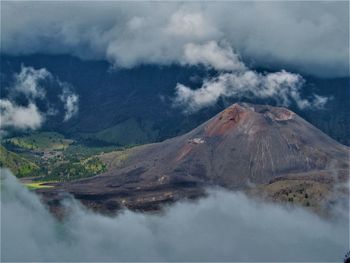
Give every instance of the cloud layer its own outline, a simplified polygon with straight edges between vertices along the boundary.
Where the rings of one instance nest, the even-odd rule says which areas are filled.
[[[1,170],[1,190],[1,261],[8,261],[156,261],[300,261],[314,262],[341,261],[349,245],[348,235],[349,227],[347,218],[338,217],[336,221],[326,221],[301,209],[285,208],[270,204],[258,203],[249,199],[244,194],[221,191],[213,191],[209,197],[193,203],[183,202],[170,207],[162,214],[155,215],[135,213],[126,211],[114,217],[107,217],[84,210],[75,203],[68,203],[72,212],[69,218],[61,222],[56,221],[48,212],[36,195],[23,188],[7,170]]]
[[[183,106],[185,112],[190,113],[205,107],[214,105],[221,97],[227,97],[261,99],[269,99],[275,100],[278,105],[285,106],[289,106],[293,103],[301,109],[308,108],[322,108],[329,98],[313,94],[309,99],[302,98],[301,93],[301,89],[305,81],[301,75],[288,72],[284,70],[278,72],[262,74],[248,68],[240,59],[229,46],[219,46],[215,41],[211,41],[203,45],[187,44],[185,50],[184,63],[192,65],[202,65],[224,72],[215,77],[205,80],[200,88],[194,89],[181,84],[177,84],[176,89],[176,96],[174,100],[174,106]]]
[[[9,127],[20,130],[25,130],[30,129],[34,130],[40,128],[42,124],[45,119],[44,115],[41,113],[35,104],[31,102],[26,106],[21,106],[17,105],[9,100],[5,99],[0,99],[0,121],[1,133]]]
[[[6,134],[7,129],[24,130],[34,130],[40,128],[46,119],[51,116],[58,114],[58,106],[56,101],[51,102],[46,93],[50,93],[54,94],[59,93],[58,98],[63,105],[64,111],[63,121],[67,121],[78,113],[78,95],[73,92],[71,87],[68,83],[64,83],[57,79],[48,71],[44,68],[40,69],[35,69],[31,67],[22,66],[21,71],[14,75],[14,81],[10,87],[5,87],[8,91],[7,97],[0,99],[0,134]],[[40,103],[45,105],[45,107],[38,107]],[[49,91],[50,88],[55,90],[54,91]]]
[[[232,49],[227,43],[225,47],[218,46],[218,43],[212,40],[206,43],[197,45],[193,43],[189,43],[184,46],[184,55],[182,63],[190,65],[202,65],[213,68],[219,71],[243,71],[247,69],[243,62],[241,62],[237,54],[234,53]]]
[[[127,67],[148,63],[160,64],[183,63],[195,64],[198,57],[210,64],[216,63],[213,59],[198,52],[191,45],[204,45],[210,41],[218,43],[224,42],[242,56],[249,66],[281,68],[321,76],[347,76],[349,72],[349,25],[348,2],[314,2],[246,2],[167,3],[83,2],[4,2],[1,8],[2,52],[13,54],[45,53],[64,54],[68,53],[85,58],[94,58],[107,59],[116,66]],[[221,61],[216,68],[226,67],[229,62]],[[207,46],[208,51],[215,50],[215,43]]]

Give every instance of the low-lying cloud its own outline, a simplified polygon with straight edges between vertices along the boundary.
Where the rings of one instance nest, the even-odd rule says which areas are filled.
[[[232,49],[227,43],[225,47],[220,46],[213,40],[206,43],[198,45],[193,43],[189,43],[184,46],[184,53],[183,64],[194,65],[198,65],[200,64],[210,68],[213,68],[219,71],[225,70],[226,71],[242,71],[247,69],[243,62],[241,62],[238,55],[234,53]]]
[[[38,69],[31,67],[22,66],[20,72],[14,75],[14,80],[10,87],[5,87],[8,91],[7,98],[0,98],[0,133],[5,135],[8,129],[23,130],[35,130],[41,127],[47,118],[59,113],[57,107],[60,105],[56,105],[58,100],[62,103],[64,111],[63,121],[67,121],[78,113],[78,105],[79,99],[78,95],[73,92],[73,88],[67,83],[62,82],[53,76],[49,71],[44,68]],[[59,93],[56,101],[50,101],[47,94],[51,92],[54,94]],[[40,103],[45,105],[45,107],[38,107]],[[55,90],[49,90],[50,85]]]
[[[65,113],[64,117],[64,121],[68,121],[70,119],[75,115],[78,113],[79,107],[78,105],[79,99],[78,95],[72,92],[72,91],[65,87],[63,90],[62,94],[59,96],[61,101],[64,103],[64,108],[66,112]]]
[[[287,209],[280,206],[252,201],[243,194],[223,191],[212,191],[209,197],[195,202],[182,202],[169,207],[161,214],[148,214],[136,213],[126,210],[113,217],[108,217],[85,210],[74,202],[70,202],[71,215],[62,222],[57,221],[47,210],[35,194],[26,189],[6,170],[1,170],[1,261],[115,261],[274,261],[305,261],[310,262],[341,261],[349,246],[348,234],[349,230],[348,218],[339,218],[327,221],[302,209],[292,208]]]
[[[43,115],[39,110],[35,104],[30,103],[26,106],[21,106],[17,105],[9,100],[5,99],[0,99],[0,120],[1,134],[8,128],[13,128],[17,130],[25,130],[30,129],[34,130],[40,128],[45,119]]]
[[[293,103],[297,105],[300,109],[311,108],[322,108],[328,100],[328,98],[314,94],[308,99],[302,98],[301,91],[303,85],[305,81],[301,75],[288,72],[284,70],[278,72],[268,73],[260,73],[254,70],[250,70],[234,51],[227,45],[222,47],[212,40],[204,45],[188,44],[185,49],[184,63],[192,65],[202,65],[224,72],[215,77],[205,80],[200,88],[192,89],[182,84],[178,83],[176,87],[176,93],[174,101],[175,106],[182,106],[185,112],[190,113],[215,104],[221,97],[226,97],[258,99],[274,99],[279,106],[289,106]]]
[[[29,99],[41,98],[45,98],[46,94],[46,91],[42,84],[42,82],[48,79],[51,79],[52,77],[51,73],[44,68],[39,69],[37,70],[31,67],[22,66],[20,72],[14,76],[15,81],[14,82],[13,88],[11,88],[11,94],[15,96],[19,93],[23,94]]]
[[[270,2],[261,1],[249,2],[193,2],[177,3],[145,2],[141,3],[111,2],[27,2],[5,1],[1,7],[1,42],[2,52],[10,54],[30,54],[37,53],[60,54],[72,54],[82,58],[107,59],[117,67],[132,67],[142,64],[156,64],[167,65],[175,63],[182,63],[185,48],[192,44],[201,45],[209,41],[219,42],[224,41],[247,61],[256,67],[281,68],[324,77],[349,76],[349,5],[348,1]]]

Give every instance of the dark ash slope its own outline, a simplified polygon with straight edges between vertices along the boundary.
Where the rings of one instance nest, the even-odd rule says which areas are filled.
[[[184,198],[195,198],[203,195],[205,186],[219,186],[231,189],[246,189],[254,185],[261,185],[268,184],[279,178],[302,175],[313,174],[315,180],[331,177],[339,171],[348,172],[349,149],[335,141],[288,109],[276,107],[241,103],[233,105],[187,134],[162,142],[134,148],[132,153],[122,167],[112,168],[105,174],[88,179],[59,185],[55,190],[40,190],[48,200],[58,200],[63,192],[69,192],[89,206],[106,211],[112,211],[124,206],[134,209],[149,210],[157,209],[159,204],[173,201]],[[320,176],[314,176],[319,171]]]

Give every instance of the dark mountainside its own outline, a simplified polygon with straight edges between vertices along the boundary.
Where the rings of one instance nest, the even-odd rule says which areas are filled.
[[[91,178],[68,183],[55,184],[58,187],[38,190],[54,210],[67,191],[89,207],[104,212],[112,212],[124,207],[143,211],[159,209],[159,205],[186,198],[195,198],[205,195],[205,188],[211,186],[220,186],[228,189],[243,190],[260,195],[264,195],[278,201],[286,200],[317,208],[347,197],[343,189],[334,191],[337,184],[344,184],[348,180],[349,170],[349,148],[340,144],[288,109],[269,106],[240,103],[231,106],[188,133],[162,142],[136,147],[127,152],[122,163],[116,162],[120,155],[106,154],[111,161],[107,172]]]
[[[13,74],[20,71],[21,64],[39,69],[44,67],[61,80],[73,85],[80,97],[79,110],[78,116],[63,124],[61,119],[50,118],[42,129],[58,131],[70,137],[96,145],[112,144],[127,145],[140,144],[159,141],[179,135],[189,131],[235,102],[235,99],[222,99],[214,106],[189,115],[184,115],[179,108],[173,108],[171,100],[174,96],[175,87],[178,82],[193,87],[199,87],[203,78],[217,74],[199,67],[163,66],[141,66],[131,69],[111,69],[109,63],[105,61],[85,61],[69,56],[38,55],[13,57],[2,54],[0,82],[2,89],[1,97],[6,97],[8,92],[5,88],[11,84]],[[289,106],[292,110],[333,138],[346,145],[350,145],[350,121],[349,78],[325,79],[305,77],[307,82],[302,95],[306,97],[313,93],[333,98],[326,104],[325,109],[305,110],[300,110],[294,105]],[[242,100],[246,102],[274,105],[274,101],[262,100]]]

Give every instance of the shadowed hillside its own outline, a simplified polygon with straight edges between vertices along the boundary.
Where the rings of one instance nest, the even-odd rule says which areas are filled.
[[[1,75],[2,97],[7,97],[8,90],[4,88],[10,86],[13,74],[20,71],[21,64],[38,68],[45,68],[61,80],[73,85],[80,97],[79,108],[79,114],[63,125],[61,119],[51,118],[43,129],[52,129],[81,140],[88,140],[97,144],[108,144],[131,145],[159,141],[179,135],[189,131],[236,101],[235,99],[222,99],[214,106],[189,115],[184,115],[181,108],[173,108],[172,103],[176,84],[180,83],[192,87],[198,87],[205,78],[217,74],[213,71],[198,67],[162,66],[140,66],[130,69],[112,69],[106,61],[84,61],[68,56],[60,56],[38,55],[13,57],[2,55]],[[306,81],[302,96],[307,97],[313,93],[331,98],[324,109],[299,110],[295,105],[290,105],[291,109],[333,138],[346,145],[350,145],[350,125],[349,78],[325,79],[304,76]],[[247,102],[273,105],[274,101],[264,100],[242,100]]]

